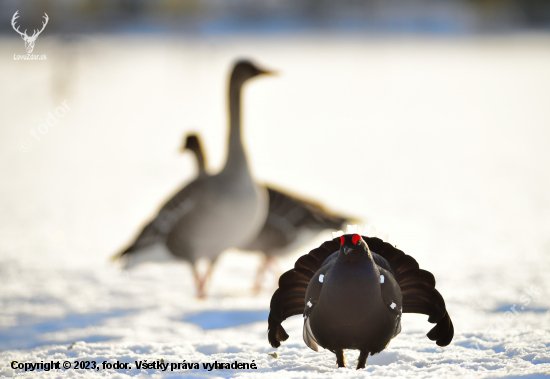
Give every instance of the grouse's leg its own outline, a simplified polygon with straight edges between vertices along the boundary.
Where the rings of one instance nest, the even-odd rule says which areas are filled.
[[[345,362],[344,351],[342,350],[335,350],[334,352],[336,355],[337,359],[337,363],[338,367],[345,367]]]
[[[369,352],[365,350],[361,350],[360,353],[356,369],[361,369],[365,368]]]

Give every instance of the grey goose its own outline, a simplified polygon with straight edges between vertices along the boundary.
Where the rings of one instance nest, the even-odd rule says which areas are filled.
[[[243,248],[257,235],[267,216],[268,198],[266,189],[254,181],[250,171],[241,136],[241,90],[246,81],[254,77],[271,73],[257,67],[248,60],[240,60],[234,65],[229,82],[229,134],[227,158],[223,169],[215,175],[200,175],[177,193],[162,206],[155,218],[145,226],[131,245],[116,256],[124,261],[126,268],[147,260],[159,260],[150,248],[157,245],[165,245],[172,256],[191,263],[197,288],[197,295],[200,299],[206,296],[206,283],[210,276],[214,262],[223,251],[229,248]],[[201,276],[196,267],[196,261],[201,258],[209,259],[210,265],[206,273]]]
[[[312,239],[322,231],[329,229],[340,229],[346,224],[352,222],[350,218],[332,213],[317,203],[294,196],[270,186],[266,186],[269,197],[269,209],[267,218],[258,235],[243,248],[245,250],[262,252],[265,256],[264,261],[257,271],[254,289],[256,293],[260,291],[266,269],[271,268],[275,271],[275,257],[284,255],[295,250]],[[185,139],[182,151],[191,150],[194,154],[197,161],[199,176],[206,175],[206,159],[204,155],[199,137],[194,134],[188,134]],[[277,277],[282,272],[277,272]]]

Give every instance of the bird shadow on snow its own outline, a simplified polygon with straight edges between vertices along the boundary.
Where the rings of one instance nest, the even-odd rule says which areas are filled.
[[[229,311],[206,311],[186,317],[181,321],[192,323],[198,325],[204,330],[234,327],[260,321],[267,321],[269,313],[269,310],[233,310]]]
[[[515,304],[507,304],[499,307],[491,311],[492,313],[496,313],[510,311],[514,308],[520,308]],[[526,308],[519,311],[524,312],[545,313],[549,311],[549,309],[545,308]]]
[[[463,347],[469,349],[477,349],[481,351],[491,350],[495,352],[496,353],[501,353],[506,351],[506,350],[503,343],[495,343],[490,347],[488,347],[482,344],[476,345],[475,341],[471,340],[466,340],[468,341],[456,342],[455,345]]]
[[[81,328],[99,324],[106,319],[115,317],[119,317],[132,312],[132,310],[121,310],[105,313],[73,314],[61,319],[57,319],[31,324],[25,324],[10,328],[0,329],[0,350],[19,349],[28,349],[33,348],[51,343],[67,343],[74,341],[68,337],[67,341],[51,340],[41,337],[43,333],[50,333],[72,328]],[[111,336],[101,335],[94,335],[78,339],[81,341],[88,342],[98,342],[118,339]]]
[[[393,363],[399,362],[402,363],[410,363],[414,362],[414,358],[403,354],[398,351],[384,351],[380,353],[373,356],[369,356],[368,361],[368,365],[375,366],[387,366]],[[421,366],[415,365],[417,367],[421,367],[425,365],[422,362]]]

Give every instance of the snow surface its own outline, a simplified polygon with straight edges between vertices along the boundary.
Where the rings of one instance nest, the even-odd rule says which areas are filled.
[[[550,141],[550,37],[543,35],[443,39],[373,39],[345,36],[175,39],[157,36],[54,40],[44,35],[37,42],[35,54],[47,53],[48,61],[13,61],[24,49],[20,38],[0,39],[2,125],[0,140],[0,376],[34,377],[245,377],[288,378],[401,377],[538,378],[550,375]],[[346,351],[347,368],[336,369],[334,355],[325,350],[315,353],[302,342],[302,317],[296,316],[283,323],[290,337],[279,349],[270,348],[266,333],[269,301],[275,287],[275,276],[266,277],[264,291],[253,297],[252,282],[262,256],[232,250],[224,253],[214,273],[208,300],[195,300],[190,268],[184,263],[147,264],[125,272],[108,259],[126,245],[163,200],[196,174],[193,158],[178,152],[184,133],[195,131],[201,134],[212,171],[220,169],[225,152],[226,124],[224,93],[229,63],[238,56],[252,57],[268,68],[280,70],[280,77],[258,79],[246,87],[244,137],[253,170],[259,179],[324,203],[330,208],[354,216],[372,225],[372,234],[385,236],[435,275],[456,329],[453,342],[443,349],[424,336],[432,326],[422,315],[403,315],[402,331],[383,352],[368,359],[366,370],[353,370],[358,351]],[[61,370],[30,372],[10,369],[10,362],[87,361],[154,362],[161,359],[168,363],[255,362],[258,370],[200,370],[165,372],[153,370]],[[37,140],[31,134],[66,98],[70,111]],[[289,269],[298,257],[332,236],[327,232],[278,263],[282,271]],[[28,153],[17,148],[22,137],[33,141]]]

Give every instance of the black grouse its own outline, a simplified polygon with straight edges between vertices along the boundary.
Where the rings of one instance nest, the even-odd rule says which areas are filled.
[[[415,259],[382,240],[353,234],[346,234],[327,242],[298,259],[293,269],[286,272],[279,278],[279,287],[272,296],[268,321],[268,338],[271,345],[276,348],[289,337],[281,324],[288,317],[302,313],[304,317],[303,336],[305,342],[311,349],[318,351],[317,344],[336,354],[338,367],[345,367],[344,349],[360,349],[357,369],[364,368],[368,355],[380,353],[401,330],[401,313],[417,313],[429,315],[428,321],[437,324],[427,335],[430,340],[435,340],[438,346],[447,346],[454,336],[454,328],[441,295],[435,288],[435,278],[430,272],[420,269]]]

